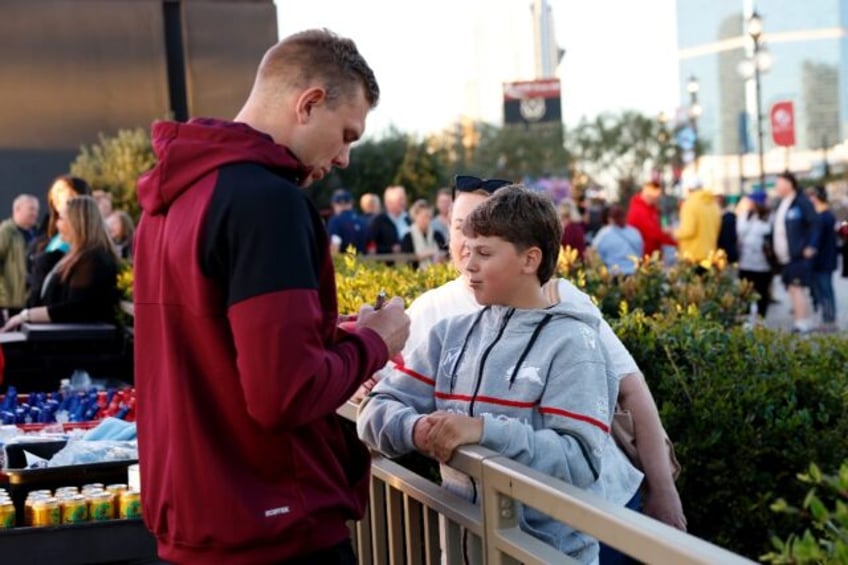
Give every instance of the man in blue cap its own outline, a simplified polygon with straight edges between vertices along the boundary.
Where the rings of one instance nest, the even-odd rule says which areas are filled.
[[[366,250],[367,226],[364,221],[353,209],[353,198],[351,193],[344,189],[337,189],[333,194],[331,198],[334,214],[327,223],[327,230],[331,239],[331,248],[334,253],[347,251],[350,246],[354,247],[358,253],[363,254]]]

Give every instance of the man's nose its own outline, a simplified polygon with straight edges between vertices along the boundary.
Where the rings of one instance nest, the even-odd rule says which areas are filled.
[[[336,157],[333,161],[333,165],[338,168],[344,169],[349,165],[350,159],[350,146],[346,146]]]

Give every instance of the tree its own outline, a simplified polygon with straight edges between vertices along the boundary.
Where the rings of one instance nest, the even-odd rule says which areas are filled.
[[[473,172],[485,177],[499,177],[518,180],[525,177],[560,176],[567,176],[571,159],[569,153],[563,146],[562,127],[558,124],[542,124],[533,127],[515,126],[506,126],[501,128],[488,124],[478,124],[479,144],[471,155],[470,166]]]
[[[427,143],[410,139],[403,161],[400,166],[394,179],[394,184],[402,185],[406,187],[410,203],[417,199],[422,198],[432,201],[437,190],[449,183],[447,173],[448,165],[444,152],[432,149]]]
[[[589,175],[596,177],[611,176],[615,182],[625,185],[632,185],[649,169],[659,167],[668,161],[669,136],[660,122],[633,111],[625,111],[620,114],[605,113],[597,116],[591,121],[583,118],[575,129],[567,137],[567,145],[574,156]]]
[[[103,190],[111,194],[115,209],[126,211],[137,220],[140,212],[136,192],[136,183],[139,176],[153,167],[156,161],[147,131],[141,128],[119,130],[115,136],[99,134],[99,141],[89,147],[82,146],[79,154],[70,166],[71,174],[82,178],[88,182],[93,190]]]

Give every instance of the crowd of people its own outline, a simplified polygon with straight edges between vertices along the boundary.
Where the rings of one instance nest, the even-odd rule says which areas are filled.
[[[111,196],[106,191],[93,191],[84,179],[64,174],[53,181],[46,195],[47,211],[39,222],[40,205],[38,198],[30,194],[17,195],[12,206],[12,216],[0,224],[0,304],[2,311],[2,331],[16,330],[24,323],[67,323],[114,322],[119,298],[116,284],[120,261],[131,259],[134,224],[127,212],[113,210]]]
[[[848,226],[839,227],[829,206],[827,189],[819,185],[802,192],[795,177],[787,172],[778,176],[772,203],[762,190],[743,195],[734,204],[731,198],[709,191],[697,177],[688,178],[683,186],[686,194],[672,222],[659,210],[664,188],[656,182],[646,182],[627,204],[607,203],[597,195],[578,203],[569,198],[558,204],[562,247],[572,249],[579,261],[587,251],[594,253],[618,277],[633,275],[641,258],[658,254],[669,265],[681,257],[699,263],[723,250],[729,263],[737,264],[739,278],[749,282],[760,296],[751,312],[763,319],[774,300],[772,293],[773,280],[777,274],[790,295],[795,331],[805,333],[812,330],[833,331],[837,328],[836,303],[832,280],[839,252],[848,250]],[[380,196],[369,192],[360,198],[361,213],[355,212],[352,193],[341,188],[332,195],[334,214],[327,224],[335,253],[352,245],[359,253],[411,254],[416,268],[444,258],[450,239],[451,188],[439,189],[434,206],[425,200],[418,200],[406,211],[406,190],[400,185],[385,189],[386,211],[381,212]],[[818,324],[811,319],[809,302],[822,318]]]
[[[662,187],[650,181],[631,199],[626,218],[622,221],[620,212],[610,207],[610,217],[617,217],[619,243],[611,246],[608,237],[595,237],[593,244],[606,264],[625,275],[633,271],[621,254],[626,250],[629,261],[657,252],[672,260],[681,257],[698,263],[711,257],[721,249],[729,262],[737,265],[739,277],[753,285],[760,299],[752,306],[752,314],[764,318],[773,299],[772,293],[773,279],[778,276],[790,297],[794,332],[806,333],[815,329],[828,332],[837,330],[836,303],[832,281],[840,248],[848,250],[848,238],[840,236],[835,217],[829,207],[827,190],[822,185],[803,190],[793,174],[786,172],[777,176],[772,202],[763,190],[741,195],[734,209],[725,195],[715,195],[696,178],[687,185],[687,194],[679,208],[679,224],[676,228],[663,222],[658,204],[662,194]],[[821,311],[821,324],[815,324],[810,312],[810,299],[815,309]],[[625,247],[623,235],[628,226],[636,229],[628,232],[628,242]],[[641,253],[629,252],[638,249],[641,242]]]
[[[436,207],[425,199],[417,199],[407,210],[407,195],[405,187],[397,185],[385,188],[382,201],[377,193],[365,193],[360,198],[360,214],[354,209],[352,193],[344,189],[335,190],[331,198],[333,213],[326,226],[331,239],[331,248],[334,253],[345,252],[352,248],[359,254],[393,255],[406,254],[414,269],[445,259],[449,235],[448,228],[450,204],[450,191],[440,191],[436,199]],[[388,260],[388,264],[395,264],[394,260]]]

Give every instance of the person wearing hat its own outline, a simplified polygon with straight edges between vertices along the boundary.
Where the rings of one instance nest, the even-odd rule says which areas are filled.
[[[681,256],[696,262],[704,261],[717,249],[719,233],[721,226],[721,211],[714,195],[708,190],[704,188],[701,180],[693,176],[685,183],[689,193],[680,210],[680,224],[675,234]]]
[[[821,229],[821,235],[818,251],[812,261],[812,271],[811,288],[814,306],[821,307],[823,325],[820,329],[826,331],[834,331],[836,327],[836,304],[832,276],[837,267],[837,246],[836,219],[828,204],[828,195],[825,186],[817,185],[808,191],[808,195],[817,213]]]
[[[758,191],[742,197],[736,207],[736,229],[739,248],[739,256],[738,263],[740,279],[748,281],[753,286],[759,297],[756,303],[756,311],[760,316],[765,317],[771,300],[771,286],[774,271],[767,253],[770,240],[771,226],[769,222],[770,211],[767,205],[765,192]]]
[[[353,209],[353,198],[351,193],[344,189],[338,189],[332,194],[331,201],[334,215],[328,220],[327,229],[331,239],[331,249],[333,253],[346,252],[350,247],[354,247],[357,253],[362,254],[366,253],[367,224]]]

